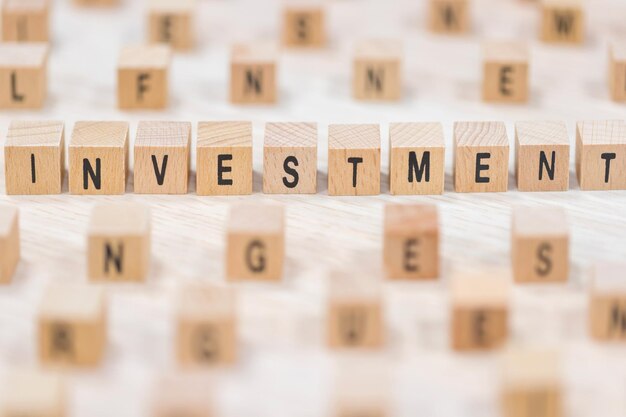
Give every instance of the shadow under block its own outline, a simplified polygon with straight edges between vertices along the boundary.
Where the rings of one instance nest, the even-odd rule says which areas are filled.
[[[126,187],[126,179],[128,167],[128,137],[129,127],[127,122],[104,121],[100,122],[79,121],[75,124],[69,146],[69,194],[96,194],[105,195],[124,194]]]
[[[490,102],[513,103],[520,103],[528,101],[529,80],[529,59],[528,48],[524,43],[514,42],[489,42],[484,45],[483,55],[483,81],[482,96],[484,101]]]
[[[179,375],[174,375],[163,378],[155,384],[150,416],[153,417],[172,417],[176,416],[197,417],[212,417],[216,415],[214,408],[214,396],[211,394],[213,390],[210,377],[206,377],[202,375],[193,375],[181,374]]]
[[[263,192],[267,194],[313,194],[317,192],[317,144],[318,140],[317,127],[316,123],[266,123],[263,153]]]
[[[442,194],[444,190],[445,178],[445,145],[441,123],[392,123],[389,128],[390,152],[389,171],[390,193],[394,195],[415,195]]]
[[[468,32],[470,27],[470,13],[468,0],[429,0],[428,26],[431,31],[436,33],[453,34],[459,34]]]
[[[190,158],[191,124],[187,122],[143,121],[138,123],[136,138],[134,145],[134,192],[144,194],[186,194],[188,189]]]
[[[379,100],[394,101],[400,99],[402,86],[402,48],[400,42],[385,40],[371,40],[359,42],[356,47],[353,66],[353,97],[358,100]]]
[[[326,42],[324,9],[322,5],[288,5],[284,7],[283,16],[282,43],[288,47],[305,47],[318,48],[323,46]]]
[[[175,50],[188,50],[192,48],[194,44],[194,21],[193,17],[195,13],[195,0],[151,0],[148,7],[148,38],[151,43],[163,43],[168,44]]]
[[[253,183],[253,169],[252,122],[199,122],[198,127],[196,157],[196,186],[198,195],[246,195],[252,193]]]
[[[128,46],[123,48],[120,54],[118,62],[118,108],[123,109],[163,109],[167,107],[168,101],[168,74],[171,57],[171,50],[169,46],[163,45],[142,45],[140,46]]]
[[[56,375],[38,371],[15,371],[8,375],[5,381],[6,391],[2,393],[2,402],[0,406],[0,417],[8,417],[34,416],[41,417],[64,417],[68,415],[66,390],[62,378]]]
[[[357,125],[330,125],[328,137],[328,195],[378,195],[380,191],[381,142],[379,125],[373,124],[361,124]]]
[[[540,37],[542,41],[554,43],[570,43],[579,44],[584,41],[585,34],[584,13],[581,0],[542,0],[541,5],[541,30]]]
[[[20,42],[48,42],[49,38],[49,0],[4,0],[2,6],[2,40],[5,42],[11,41]]]
[[[17,207],[6,205],[0,205],[0,284],[10,283],[20,259],[20,244],[19,215]]]
[[[622,43],[620,44],[612,44],[609,48],[608,79],[608,85],[611,98],[615,101],[626,101],[626,45]]]
[[[607,262],[594,264],[592,271],[589,298],[589,327],[591,335],[594,339],[602,341],[626,341],[626,286],[623,279],[626,266],[625,262]]]
[[[102,289],[85,285],[56,285],[48,288],[44,295],[40,309],[38,321],[39,331],[39,357],[42,364],[49,365],[70,365],[82,367],[92,367],[97,365],[102,361],[106,342],[106,310],[104,294]]]
[[[62,186],[64,170],[64,123],[57,121],[22,121],[15,120],[10,123],[4,148],[5,160],[5,174],[6,194],[13,195],[58,194],[62,192]]]
[[[455,122],[454,127],[454,139],[455,143],[454,156],[454,184],[456,192],[506,192],[508,187],[509,144],[504,122]]]
[[[43,43],[20,43],[9,42],[0,44],[0,109],[37,109],[43,107],[47,93],[47,72],[48,46]]]
[[[150,264],[150,239],[151,235],[150,216],[148,208],[142,204],[130,202],[120,202],[95,205],[91,215],[88,232],[88,278],[93,281],[144,281],[148,273]]]
[[[228,280],[249,280],[278,281],[282,279],[285,253],[285,217],[284,208],[278,205],[240,204],[231,206],[227,234],[226,276]]]
[[[621,190],[626,189],[626,124],[620,120],[607,120],[605,121],[582,121],[577,123],[576,134],[576,169],[580,190]]]
[[[231,54],[230,102],[234,104],[271,104],[277,101],[277,51],[272,45],[258,44],[238,44],[233,46]]]
[[[385,208],[384,231],[384,262],[388,279],[433,279],[439,277],[439,228],[437,207],[429,204],[387,204]]]
[[[539,121],[529,121],[515,123],[516,147],[516,156],[515,165],[517,186],[519,191],[566,191],[569,187],[570,144],[566,127],[563,122]]]

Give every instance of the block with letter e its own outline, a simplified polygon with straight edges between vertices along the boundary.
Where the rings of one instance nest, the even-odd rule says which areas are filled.
[[[528,48],[524,43],[514,42],[489,42],[484,45],[483,82],[483,86],[482,90],[483,100],[490,102],[517,103],[526,102],[528,99],[529,85],[529,65]]]

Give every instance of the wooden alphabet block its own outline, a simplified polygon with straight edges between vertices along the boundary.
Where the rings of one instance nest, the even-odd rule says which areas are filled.
[[[126,181],[128,162],[128,135],[129,127],[127,122],[103,121],[78,121],[74,127],[69,147],[69,193],[74,194],[124,194],[126,187]]]
[[[605,121],[583,121],[577,123],[576,135],[577,139],[576,148],[576,169],[580,190],[621,190],[626,189],[626,122],[619,120],[607,120]]]
[[[277,99],[277,53],[275,47],[271,45],[261,44],[251,44],[247,45],[239,44],[232,47],[231,62],[230,101],[234,104],[268,104],[275,103]]]
[[[0,205],[0,284],[9,283],[13,276],[20,258],[20,244],[19,217],[17,207],[6,205]]]
[[[429,0],[428,26],[431,31],[436,33],[457,34],[468,32],[470,27],[470,9],[468,0]]]
[[[7,42],[0,44],[0,109],[37,109],[43,107],[47,93],[47,72],[48,46],[43,43],[21,43]]]
[[[50,287],[45,293],[39,313],[38,323],[39,331],[39,358],[42,363],[48,365],[72,365],[82,367],[96,366],[102,361],[106,342],[106,309],[104,295],[101,289],[95,287],[83,285],[58,285]]]
[[[401,66],[402,56],[402,48],[400,42],[385,40],[371,40],[359,43],[356,48],[353,70],[353,97],[358,100],[399,100],[401,96],[402,82]]]
[[[509,143],[504,123],[500,122],[455,122],[454,127],[455,153],[454,172],[454,183],[456,192],[505,192],[508,188]]]
[[[110,7],[119,5],[120,1],[121,0],[72,0],[75,5],[86,7]]]
[[[25,121],[15,120],[10,123],[4,148],[5,158],[5,172],[6,194],[11,195],[54,194],[61,194],[64,170],[64,123],[57,121]]]
[[[164,109],[168,103],[168,74],[171,56],[170,47],[165,45],[143,45],[141,46],[131,46],[123,48],[120,54],[118,62],[118,108],[123,109]]]
[[[516,178],[519,191],[566,191],[569,187],[569,176],[570,146],[566,127],[563,122],[540,121],[531,121],[527,122],[517,122],[515,126],[516,142]]]
[[[611,98],[615,101],[619,101],[621,102],[626,101],[626,45],[622,43],[623,44],[614,44],[609,47],[608,78],[609,91]]]
[[[288,47],[322,47],[325,43],[325,29],[324,10],[322,6],[313,4],[309,5],[289,5],[284,8],[283,15],[283,25],[282,36],[283,44]]]
[[[439,194],[443,193],[445,181],[445,145],[441,123],[392,123],[389,130],[390,152],[389,169],[390,193],[396,195]]]
[[[252,141],[252,122],[202,122],[198,123],[196,174],[197,195],[236,195],[251,194],[253,186]]]
[[[596,340],[605,341],[626,341],[626,287],[623,278],[626,265],[622,262],[603,262],[593,266],[591,276],[589,314],[589,327],[591,336]]]
[[[150,263],[150,216],[148,208],[142,204],[130,202],[119,202],[96,205],[92,211],[88,233],[88,278],[95,281],[144,281],[148,272]]]
[[[268,123],[265,130],[264,147],[263,186],[263,192],[267,194],[313,194],[317,192],[317,125],[313,123]]]
[[[194,44],[194,32],[193,17],[195,13],[195,0],[151,0],[148,12],[148,35],[150,43],[164,43],[168,44],[175,50],[188,50],[192,48]]]
[[[159,381],[156,385],[153,395],[153,402],[150,416],[155,417],[171,417],[175,416],[198,417],[211,417],[216,415],[212,393],[213,389],[210,378],[200,375],[193,375],[181,374],[183,375],[169,376]]]
[[[5,42],[11,41],[20,42],[48,42],[49,38],[49,30],[48,26],[49,18],[49,0],[4,0],[2,7],[2,40]]]
[[[278,205],[242,205],[234,205],[230,211],[230,218],[228,223],[226,271],[227,279],[232,280],[253,280],[278,281],[282,278],[285,248],[285,216],[283,207]]]
[[[134,192],[152,194],[185,194],[188,190],[190,156],[191,124],[187,122],[147,122],[143,121],[138,124],[136,139],[134,146]]]
[[[584,41],[585,33],[584,16],[583,7],[580,0],[542,0],[541,9],[542,9],[541,34],[541,40],[545,42],[558,43],[570,43],[579,44]]]
[[[47,373],[32,371],[15,371],[8,375],[5,382],[6,390],[3,394],[0,409],[0,417],[36,416],[41,417],[63,417],[67,415],[67,396],[64,382],[59,376]]]
[[[358,125],[330,125],[328,137],[328,195],[376,195],[380,193],[380,166],[381,150],[380,127],[374,124],[362,124]]]
[[[488,102],[519,103],[526,102],[528,98],[529,83],[528,78],[529,55],[527,46],[523,43],[515,42],[492,42],[484,45],[483,80],[483,100]]]
[[[385,208],[384,262],[388,278],[395,279],[430,279],[439,277],[439,233],[438,214],[436,206],[428,204],[387,204]]]
[[[344,368],[339,371],[331,391],[335,401],[332,417],[384,417],[393,415],[391,411],[390,379],[384,370],[372,365],[372,357],[369,353],[360,358],[355,352],[351,352],[352,361],[347,361],[344,357],[337,368]]]

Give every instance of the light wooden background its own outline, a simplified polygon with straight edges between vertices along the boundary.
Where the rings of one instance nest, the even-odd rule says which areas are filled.
[[[567,285],[515,287],[511,306],[512,344],[550,346],[562,350],[568,417],[626,416],[626,346],[591,343],[586,331],[587,267],[594,262],[626,256],[626,192],[580,192],[574,177],[569,192],[536,194],[516,192],[513,180],[508,193],[463,195],[451,192],[451,127],[454,120],[504,120],[512,143],[514,120],[549,119],[566,120],[573,145],[574,121],[582,119],[626,118],[626,107],[610,102],[606,87],[606,40],[626,34],[626,3],[619,0],[587,1],[588,41],[581,47],[548,46],[537,42],[538,11],[533,1],[473,0],[474,29],[469,37],[453,38],[434,36],[425,30],[425,1],[345,0],[328,3],[330,46],[321,52],[285,52],[280,63],[280,99],[273,107],[234,107],[227,102],[229,45],[234,41],[275,38],[279,32],[280,2],[273,0],[200,0],[197,17],[199,45],[193,53],[176,55],[171,70],[171,107],[164,113],[120,113],[115,107],[115,64],[121,46],[145,40],[143,2],[126,0],[121,8],[110,10],[78,10],[67,0],[56,0],[52,21],[54,35],[49,72],[50,96],[46,108],[37,112],[5,112],[0,115],[0,135],[4,136],[11,118],[60,119],[66,121],[66,140],[75,120],[130,120],[133,137],[137,120],[253,120],[255,129],[255,194],[245,197],[134,196],[131,175],[126,196],[116,197],[53,196],[7,197],[0,189],[0,200],[20,207],[23,257],[13,283],[0,289],[0,375],[12,368],[37,367],[35,321],[40,294],[49,282],[84,282],[86,269],[85,232],[91,207],[98,202],[132,200],[150,204],[153,218],[153,263],[148,283],[135,286],[111,286],[108,351],[104,365],[94,372],[72,372],[71,416],[79,417],[146,417],[154,378],[177,369],[173,359],[172,293],[179,284],[192,281],[223,282],[224,224],[229,205],[239,201],[275,201],[287,205],[287,255],[285,281],[277,285],[239,284],[241,360],[233,369],[217,372],[215,392],[221,416],[323,416],[332,402],[333,375],[346,356],[329,353],[323,341],[326,276],[334,268],[375,276],[380,273],[383,205],[388,202],[436,202],[441,212],[443,278],[437,283],[384,284],[388,338],[387,348],[365,361],[388,372],[394,413],[398,416],[484,417],[497,416],[498,363],[496,355],[461,355],[451,352],[448,346],[448,303],[446,282],[451,274],[486,268],[509,268],[510,210],[516,204],[564,206],[571,226],[571,279]],[[333,198],[326,193],[326,125],[337,122],[381,122],[383,134],[383,184],[387,179],[387,124],[391,121],[443,121],[448,145],[446,194],[428,197],[392,197],[384,184],[381,196]],[[315,121],[319,123],[319,195],[271,196],[261,194],[262,132],[264,121]],[[350,52],[353,41],[368,37],[396,37],[405,40],[405,95],[401,103],[364,105],[350,98]],[[486,105],[480,102],[480,42],[484,38],[527,39],[531,48],[531,101],[523,106]]]

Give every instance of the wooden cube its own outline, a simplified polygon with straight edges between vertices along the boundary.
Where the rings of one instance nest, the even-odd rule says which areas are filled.
[[[192,48],[194,44],[194,28],[195,0],[151,0],[148,7],[148,35],[150,43],[164,43],[169,44],[174,50],[188,50]]]
[[[231,60],[230,101],[234,104],[268,104],[275,103],[277,99],[277,54],[276,49],[273,45],[259,44],[238,44],[232,47]]]
[[[24,42],[49,42],[49,0],[4,0],[2,7],[2,40],[5,42],[9,41]]]
[[[6,391],[2,393],[2,402],[0,406],[0,416],[5,417],[38,416],[43,417],[63,417],[67,415],[67,396],[64,382],[59,376],[52,374],[28,370],[14,371],[7,376],[5,382]]]
[[[98,205],[94,207],[91,216],[88,233],[88,276],[91,281],[144,281],[149,270],[150,262],[150,216],[148,208],[142,204],[131,202],[118,202]]]
[[[170,47],[165,45],[143,45],[141,46],[128,46],[123,48],[120,54],[118,62],[118,108],[123,109],[164,109],[168,103],[168,74],[171,56]]]
[[[608,85],[611,98],[615,101],[626,101],[626,45],[622,43],[623,44],[616,44],[610,45],[609,50],[608,75]]]
[[[507,192],[508,186],[509,144],[504,122],[455,122],[454,127],[455,153],[454,158],[454,184],[456,192]]]
[[[321,5],[311,4],[306,4],[302,5],[289,5],[284,7],[283,16],[282,43],[288,47],[322,47],[326,42],[325,29],[324,9]]]
[[[47,72],[48,46],[43,43],[21,43],[7,42],[0,44],[0,109],[37,109],[43,107],[47,93]]]
[[[64,170],[64,123],[57,121],[30,121],[12,120],[9,126],[4,148],[5,158],[5,172],[6,194],[11,195],[56,194],[62,193],[62,186]]]
[[[97,366],[102,360],[106,342],[106,309],[104,295],[101,289],[92,286],[67,284],[53,286],[47,289],[44,295],[40,309],[38,321],[39,333],[39,358],[42,363],[48,365],[71,365],[81,367]]]
[[[84,7],[109,7],[116,6],[120,4],[120,0],[73,0],[73,4]]]
[[[445,145],[441,123],[391,123],[389,130],[390,155],[389,164],[389,179],[390,193],[396,195],[409,195],[442,194],[444,189],[445,179]]]
[[[150,122],[143,121],[138,124],[136,138],[134,146],[134,192],[152,194],[186,194],[188,189],[190,158],[191,122],[162,122],[158,121]]]
[[[386,204],[385,209],[384,230],[384,262],[388,278],[395,279],[431,279],[439,277],[439,228],[437,207],[429,204]]]
[[[371,40],[362,42],[357,45],[354,57],[353,74],[353,97],[358,100],[387,100],[391,101],[400,99],[402,86],[401,62],[402,48],[399,42],[387,40]]]
[[[570,43],[579,44],[584,41],[585,33],[584,16],[583,7],[580,0],[542,0],[541,7],[541,31],[540,36],[542,41],[554,43]]]
[[[626,341],[626,286],[623,278],[626,265],[624,262],[605,262],[595,264],[592,268],[589,301],[589,327],[591,336],[596,340],[605,341]]]
[[[517,42],[492,42],[484,45],[483,80],[483,86],[482,93],[484,101],[492,102],[513,103],[520,103],[528,101],[529,81],[528,68],[529,56],[526,44]]]
[[[13,276],[20,258],[20,243],[19,216],[17,207],[8,205],[0,205],[0,284],[9,283]]]
[[[436,33],[455,34],[465,33],[469,31],[470,27],[470,9],[468,0],[429,0],[428,26],[431,31]]]
[[[566,191],[569,187],[569,176],[570,148],[567,130],[564,122],[540,121],[529,121],[515,123],[516,147],[516,178],[519,191]]]
[[[231,207],[227,235],[227,242],[226,275],[228,280],[251,280],[278,281],[282,279],[285,248],[285,216],[283,207],[278,205],[242,204]]]
[[[161,379],[156,385],[153,394],[153,399],[150,416],[155,417],[171,417],[175,416],[198,417],[211,417],[216,415],[214,404],[212,381],[204,375],[184,374],[180,374]]]
[[[374,124],[361,124],[357,125],[330,125],[328,137],[328,195],[376,195],[380,193],[380,168],[381,150],[380,127]]]
[[[511,249],[514,280],[519,283],[560,282],[566,282],[569,277],[569,233],[564,210],[558,207],[526,207],[520,206],[513,209],[512,224],[512,245]]]
[[[266,123],[264,146],[263,185],[263,192],[267,194],[313,194],[317,192],[317,125],[313,123]]]
[[[103,121],[78,121],[74,127],[69,147],[69,193],[74,194],[124,194],[126,187],[126,181],[128,162],[128,135],[129,127],[127,122]]]
[[[253,173],[252,122],[199,122],[198,127],[196,157],[196,183],[198,195],[236,195],[251,194],[253,186]]]
[[[583,121],[577,123],[576,138],[576,169],[580,190],[621,190],[626,189],[626,123],[621,120],[607,120],[605,121]]]
[[[195,285],[183,288],[179,295],[177,325],[177,355],[179,364],[185,367],[209,366],[223,364],[231,364],[235,362],[237,355],[236,317],[234,292],[229,288],[204,285]]]

